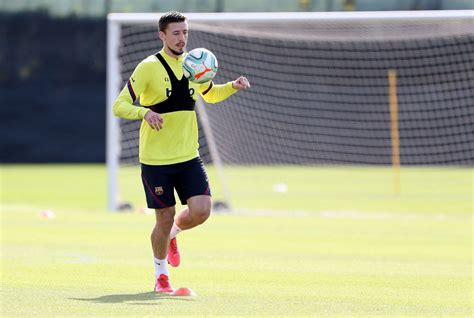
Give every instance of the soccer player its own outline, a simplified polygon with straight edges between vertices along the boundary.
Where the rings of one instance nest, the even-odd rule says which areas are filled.
[[[236,92],[251,87],[246,77],[240,76],[234,81],[219,85],[210,82],[199,84],[188,81],[183,75],[182,67],[188,36],[188,25],[186,17],[178,12],[174,11],[163,14],[159,21],[159,36],[164,46],[158,53],[147,57],[139,63],[113,105],[113,111],[116,116],[132,120],[141,120],[139,148],[139,158],[141,165],[142,179],[148,207],[155,210],[156,222],[150,238],[154,256],[155,272],[155,293],[168,293],[173,291],[169,278],[168,263],[175,268],[180,264],[180,256],[177,245],[176,236],[180,232],[198,226],[207,220],[211,211],[211,192],[207,176],[198,152],[198,130],[195,104],[198,92],[207,103],[216,103],[226,99]],[[188,206],[175,217],[175,189],[182,204]],[[138,100],[140,105],[136,106]]]

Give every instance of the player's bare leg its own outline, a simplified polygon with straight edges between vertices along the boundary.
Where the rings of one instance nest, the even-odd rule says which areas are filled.
[[[180,256],[176,239],[176,235],[180,232],[197,226],[205,222],[209,218],[211,211],[211,197],[206,195],[201,195],[188,198],[187,203],[188,207],[181,211],[172,227],[170,235],[170,242],[168,254],[168,262],[171,266],[176,267],[180,265]]]
[[[155,226],[151,234],[151,242],[154,256],[155,270],[155,292],[173,292],[172,288],[169,282],[169,274],[167,266],[167,257],[169,241],[169,236],[172,225],[173,226],[175,211],[175,207],[170,207],[168,208],[155,210],[156,221]]]
[[[211,197],[206,195],[198,195],[200,196],[195,196],[188,199],[187,202],[188,208],[182,210],[176,219],[176,224],[181,230],[185,230],[190,229],[203,223],[209,218],[211,211]]]

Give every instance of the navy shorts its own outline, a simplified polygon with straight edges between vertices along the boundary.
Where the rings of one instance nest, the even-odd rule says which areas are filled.
[[[176,190],[182,204],[186,205],[189,198],[198,195],[211,195],[208,178],[203,164],[201,158],[197,157],[189,161],[175,164],[158,166],[152,165],[141,164],[142,180],[146,196],[147,204],[148,208],[157,209],[170,207],[176,205],[174,190]]]

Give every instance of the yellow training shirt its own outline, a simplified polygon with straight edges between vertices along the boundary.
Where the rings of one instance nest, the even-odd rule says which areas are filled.
[[[113,104],[113,114],[119,117],[132,120],[141,119],[139,151],[139,162],[150,165],[164,165],[184,162],[199,156],[198,131],[196,111],[176,104],[177,108],[162,107],[164,113],[160,113],[160,108],[172,94],[172,80],[157,56],[153,55],[148,57],[138,64],[129,80]],[[197,91],[207,103],[215,103],[225,100],[237,91],[232,86],[232,82],[220,85],[214,85],[210,82],[200,84],[189,82],[189,95],[193,100],[197,100]],[[177,58],[168,55],[162,49],[158,54],[162,56],[178,80],[183,78],[182,66],[184,55]],[[150,109],[146,106],[153,106],[155,111],[163,115],[163,128],[159,131],[153,130],[143,118]],[[140,101],[140,106],[133,105],[136,100]]]

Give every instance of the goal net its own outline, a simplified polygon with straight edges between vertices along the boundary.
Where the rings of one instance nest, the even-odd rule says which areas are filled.
[[[400,192],[400,167],[427,167],[444,172],[446,168],[463,169],[472,167],[474,161],[473,70],[474,25],[471,11],[414,11],[409,12],[293,13],[257,13],[187,14],[190,29],[188,48],[205,47],[217,56],[220,68],[214,82],[223,83],[244,75],[251,81],[251,89],[239,93],[219,104],[207,105],[201,100],[197,108],[200,125],[200,154],[208,167],[215,198],[242,210],[249,206],[256,209],[293,209],[310,210],[325,202],[311,202],[312,197],[337,199],[349,193],[358,198],[368,191],[381,196]],[[139,207],[144,201],[138,170],[138,133],[140,122],[114,118],[109,108],[139,61],[161,49],[162,44],[158,37],[157,24],[160,14],[110,14],[108,18],[107,157],[109,180],[109,209],[116,209],[120,202],[132,202]],[[452,179],[442,177],[434,181],[472,186],[472,181],[467,177]],[[407,184],[419,179],[418,174],[414,172]],[[362,184],[370,186],[364,193],[358,192]],[[430,186],[416,181],[418,189]]]

